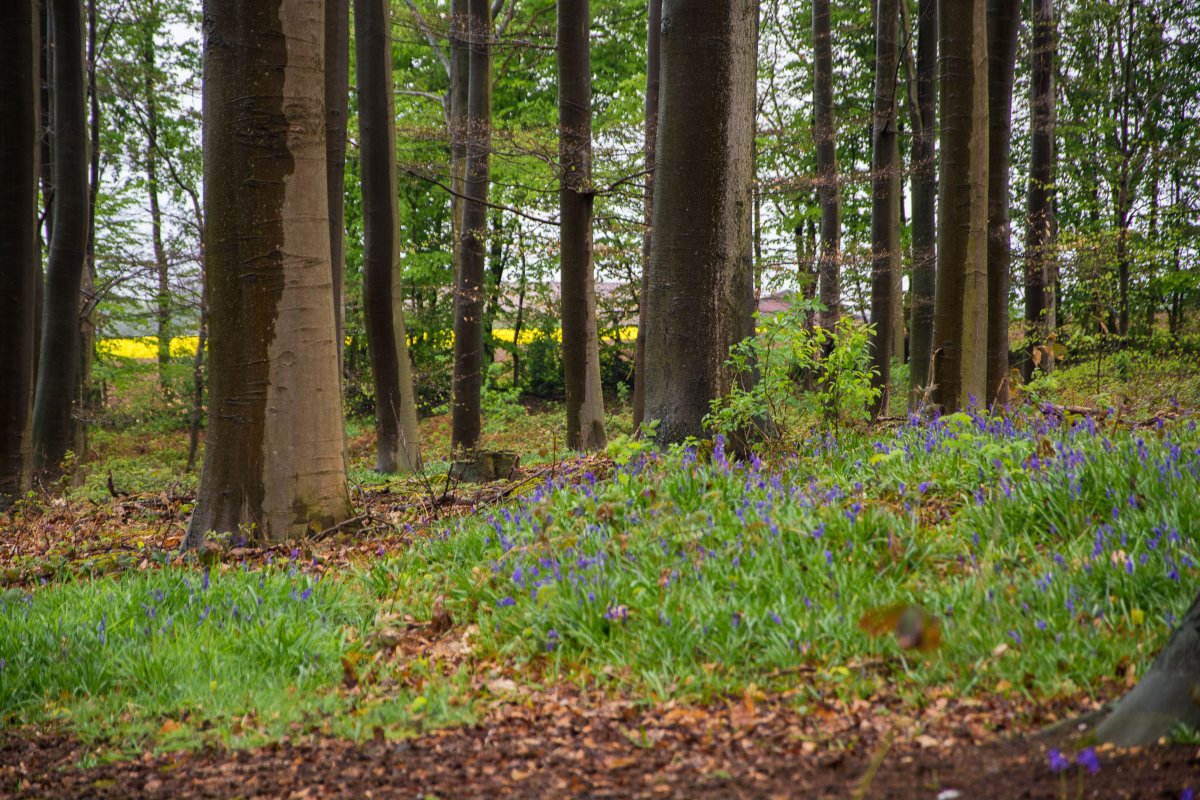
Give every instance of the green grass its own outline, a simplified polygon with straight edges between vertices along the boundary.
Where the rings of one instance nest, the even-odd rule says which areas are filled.
[[[607,479],[537,487],[515,505],[438,526],[401,554],[324,572],[299,559],[250,571],[183,569],[133,570],[91,580],[61,572],[30,595],[9,589],[0,605],[0,715],[6,721],[63,725],[111,757],[143,749],[220,742],[243,746],[311,730],[351,737],[393,736],[478,718],[486,675],[505,674],[531,683],[562,680],[605,687],[649,702],[665,696],[700,701],[757,687],[793,691],[796,702],[897,692],[917,707],[946,692],[985,697],[1013,692],[1037,699],[1113,696],[1144,670],[1195,593],[1200,549],[1190,524],[1200,517],[1200,434],[1188,418],[1136,432],[1115,424],[956,414],[936,422],[806,441],[792,453],[742,464],[683,449],[632,460]],[[460,631],[473,630],[469,659],[380,654],[376,634],[399,619],[428,620],[441,597]],[[902,651],[893,637],[868,635],[858,624],[865,613],[897,604],[916,604],[940,618],[943,644],[933,652]],[[558,409],[511,417],[492,431],[493,441],[526,451],[538,432],[562,423]],[[99,474],[126,456],[144,466],[156,451],[138,455],[132,434],[106,434]],[[446,420],[427,420],[427,453],[435,453]],[[388,480],[359,465],[355,477],[362,484]]]
[[[1008,687],[1040,697],[1108,690],[1115,674],[1147,663],[1193,595],[1199,555],[1188,521],[1200,517],[1196,432],[1188,425],[1142,435],[1092,433],[1084,423],[1045,431],[958,415],[933,428],[911,428],[877,439],[818,444],[780,463],[761,466],[706,464],[678,451],[594,486],[541,489],[521,507],[488,520],[472,519],[404,555],[373,567],[370,579],[380,595],[423,596],[446,592],[460,613],[480,625],[482,653],[520,663],[541,662],[564,677],[605,675],[636,693],[704,697],[741,689],[807,662],[824,677],[811,691],[874,691],[884,679],[918,699],[933,685],[980,693]],[[856,625],[864,612],[897,603],[916,603],[943,618],[945,646],[930,656],[900,652],[892,637],[870,637]]]
[[[65,723],[87,741],[107,742],[119,752],[137,752],[145,745],[167,748],[216,741],[239,746],[275,739],[297,731],[328,729],[332,733],[359,738],[384,725],[390,735],[402,735],[429,720],[460,721],[470,718],[470,709],[451,700],[461,693],[462,676],[446,676],[425,666],[429,679],[418,691],[406,686],[383,694],[349,694],[338,689],[344,679],[343,657],[356,664],[364,657],[377,610],[354,581],[318,580],[298,560],[285,566],[211,573],[180,569],[128,573],[118,578],[71,582],[46,587],[28,595],[11,589],[0,602],[0,710],[7,722]]]

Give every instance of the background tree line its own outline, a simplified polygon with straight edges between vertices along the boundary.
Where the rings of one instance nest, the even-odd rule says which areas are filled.
[[[694,300],[735,285],[739,305],[729,328],[705,319],[711,375],[688,390],[694,418],[725,385],[723,353],[746,333],[755,300],[788,292],[819,298],[826,309],[813,322],[830,327],[841,313],[874,322],[871,349],[878,387],[916,403],[1004,402],[1018,367],[1027,381],[1058,357],[1155,344],[1165,333],[1190,342],[1195,291],[1196,102],[1190,91],[1200,39],[1192,3],[980,2],[940,8],[931,0],[836,3],[771,0],[740,11],[756,18],[748,102],[750,162],[736,165],[746,215],[734,240],[706,247],[736,251],[744,267],[686,291]],[[416,416],[445,408],[453,414],[456,445],[469,452],[478,442],[482,401],[501,387],[568,401],[567,435],[573,447],[603,443],[603,394],[631,397],[640,420],[645,376],[673,361],[643,337],[654,328],[653,234],[683,232],[682,223],[655,221],[656,186],[678,181],[674,194],[704,197],[693,160],[663,166],[654,159],[657,111],[680,96],[688,118],[701,91],[680,78],[664,91],[658,68],[673,7],[618,0],[596,4],[508,1],[322,3],[323,133],[337,348],[348,411],[376,415],[380,470],[419,465]],[[86,422],[114,419],[104,389],[115,362],[95,342],[128,334],[156,336],[155,380],[165,413],[192,422],[194,446],[207,408],[205,268],[211,193],[202,187],[201,16],[193,5],[173,0],[47,0],[18,4],[4,79],[6,137],[5,326],[5,496],[17,496],[35,473],[54,477],[68,452],[86,453]],[[688,302],[661,298],[660,319],[674,320]],[[983,53],[989,68],[982,74],[957,68]],[[662,377],[672,399],[689,376]]]

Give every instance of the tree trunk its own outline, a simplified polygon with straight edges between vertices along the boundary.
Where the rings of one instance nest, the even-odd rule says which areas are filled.
[[[146,130],[147,142],[144,166],[146,175],[153,249],[157,282],[156,307],[156,331],[159,386],[165,395],[170,391],[168,371],[170,360],[171,320],[171,300],[168,261],[163,240],[163,228],[159,197],[158,154],[158,134],[159,122],[157,112],[157,69],[153,30],[148,30],[145,35],[141,56],[146,108]],[[146,21],[150,26],[158,25],[151,11],[151,18]]]
[[[840,241],[841,209],[836,146],[836,126],[834,112],[833,77],[829,0],[813,0],[812,20],[814,59],[814,120],[813,131],[816,159],[816,173],[820,211],[820,253],[818,261],[819,301],[825,308],[820,317],[820,326],[832,330],[840,317]]]
[[[37,242],[37,203],[40,151],[40,109],[39,30],[36,1],[18,0],[10,5],[0,28],[0,98],[5,110],[0,116],[0,173],[6,177],[0,184],[0,342],[4,343],[0,350],[0,509],[6,508],[30,489],[32,473],[32,402],[34,354],[37,346],[34,324],[35,289],[39,258]]]
[[[451,201],[453,242],[452,254],[454,285],[457,286],[461,264],[462,215],[466,156],[467,128],[467,109],[470,71],[469,18],[468,0],[450,0],[450,18],[448,36],[450,55],[448,134],[450,143],[452,190]]]
[[[54,187],[54,221],[46,270],[42,320],[42,333],[33,420],[34,467],[46,477],[57,476],[73,437],[79,373],[81,284],[86,260],[88,213],[88,151],[82,6],[80,0],[49,0],[52,22],[54,81],[52,96],[54,128],[52,148]]]
[[[347,519],[352,513],[346,478],[331,279],[325,161],[324,72],[324,8],[321,0],[205,0],[204,87],[205,261],[209,298],[210,419],[197,504],[182,546],[201,547],[206,533],[247,531],[272,541],[322,530]]]
[[[932,365],[935,402],[948,412],[966,407],[972,400],[983,402],[986,381],[987,283],[987,148],[988,132],[986,23],[984,0],[939,4],[940,56],[940,81],[942,120],[940,137],[941,165],[939,182],[937,272]]]
[[[752,193],[756,63],[757,3],[752,0],[665,0],[663,10],[660,120],[653,217],[655,225],[646,298],[646,420],[659,420],[656,443],[667,444],[705,433],[703,421],[713,399],[728,392],[736,376],[725,365],[730,346],[753,334]]]
[[[987,244],[988,300],[986,401],[989,406],[1006,406],[1009,399],[1009,292],[1011,257],[1011,235],[1009,201],[1012,97],[1017,45],[1021,14],[1021,0],[987,0],[988,100],[988,234]]]
[[[910,359],[910,401],[915,401],[930,382],[930,363],[936,279],[936,225],[937,177],[935,149],[936,134],[937,0],[918,0],[917,49],[915,72],[917,118],[920,126],[914,121],[914,133],[911,151],[912,231],[913,262],[911,288]]]
[[[899,253],[896,195],[899,185],[897,166],[896,77],[898,62],[898,0],[877,0],[875,79],[872,132],[872,192],[871,215],[872,263],[871,319],[873,326],[870,342],[873,385],[880,389],[880,395],[872,410],[876,414],[883,413],[888,405],[893,328],[894,287],[893,276]]]
[[[482,361],[483,295],[491,117],[490,99],[491,61],[490,49],[491,23],[487,0],[469,0],[468,40],[470,49],[466,131],[467,135],[462,217],[459,244],[461,263],[456,287],[452,427],[452,449],[457,452],[473,452],[478,448],[481,432],[481,390],[484,366]]]
[[[564,380],[566,394],[567,446],[573,450],[593,451],[605,447],[604,408],[600,375],[594,281],[592,226],[594,192],[591,182],[591,78],[589,44],[590,8],[589,0],[559,0],[557,14],[559,99],[561,313]]]
[[[1031,158],[1027,204],[1025,308],[1026,335],[1029,340],[1029,354],[1023,364],[1024,379],[1031,380],[1034,368],[1033,349],[1047,341],[1055,326],[1055,298],[1052,263],[1055,226],[1054,207],[1056,105],[1055,100],[1055,72],[1056,28],[1052,0],[1032,0],[1032,71],[1030,89]],[[1047,372],[1053,369],[1053,356],[1043,351],[1041,365]]]
[[[344,303],[345,262],[344,227],[344,185],[349,85],[349,0],[326,0],[325,15],[325,87],[326,167],[330,228],[331,264],[335,318],[335,334],[338,352],[340,377],[345,342]]]
[[[653,217],[656,153],[660,91],[662,0],[649,0],[647,38],[647,69],[644,120],[644,162],[647,173],[645,177],[643,213],[645,226],[642,245],[642,269],[638,305],[638,329],[636,338],[633,401],[633,425],[635,430],[640,429],[645,409],[645,380],[646,320],[645,309],[653,234]]]
[[[1119,747],[1136,747],[1150,745],[1165,737],[1170,737],[1181,725],[1194,730],[1200,727],[1200,704],[1196,701],[1200,692],[1200,595],[1198,595],[1167,643],[1138,685],[1124,697],[1094,731],[1097,742],[1114,744]]]
[[[384,473],[407,472],[420,468],[421,460],[414,392],[404,319],[401,284],[402,268],[396,169],[390,10],[389,0],[355,0],[355,25],[364,233],[363,272],[364,317],[375,392],[375,422],[377,438],[376,471]]]

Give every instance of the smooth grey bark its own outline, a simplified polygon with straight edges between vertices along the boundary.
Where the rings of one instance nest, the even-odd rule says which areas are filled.
[[[931,364],[934,402],[948,412],[966,407],[972,399],[983,402],[986,376],[987,270],[987,164],[988,123],[986,25],[984,0],[939,3],[941,122],[940,135],[941,168],[939,177],[937,275]]]
[[[590,8],[589,0],[559,0],[557,20],[559,89],[560,229],[562,350],[566,396],[567,446],[575,450],[592,451],[605,447],[604,408],[601,386],[594,281],[592,226],[594,191],[591,181],[592,142],[591,77],[589,44]]]
[[[383,473],[407,472],[420,468],[421,460],[415,399],[404,319],[401,286],[402,273],[396,168],[390,8],[389,0],[354,0],[361,171],[364,228],[363,285],[365,327],[375,393],[376,470]]]
[[[986,401],[989,406],[1006,406],[1009,399],[1009,294],[1011,259],[1011,232],[1009,203],[1012,99],[1018,37],[1021,18],[1021,0],[987,0],[989,137],[988,146],[988,304]]]
[[[339,373],[340,377],[345,342],[344,301],[345,268],[344,219],[344,186],[349,86],[349,0],[325,0],[325,90],[326,164],[330,233],[331,265],[336,336],[339,358]]]
[[[840,243],[841,209],[836,146],[836,127],[834,111],[833,75],[829,0],[813,0],[812,18],[814,61],[814,119],[813,132],[815,148],[817,188],[820,207],[820,251],[817,268],[819,285],[818,299],[825,309],[820,316],[820,326],[832,330],[840,316]]]
[[[453,451],[471,453],[478,449],[481,433],[481,391],[483,376],[483,297],[491,125],[491,20],[487,0],[468,0],[469,73],[466,124],[466,157],[459,242],[460,260],[455,293],[455,330],[451,440]]]
[[[1114,744],[1119,747],[1149,746],[1164,737],[1170,737],[1180,725],[1200,730],[1200,595],[1198,595],[1165,646],[1137,686],[1121,699],[1106,718],[1096,727],[1094,734],[1097,742]]]
[[[899,266],[900,247],[898,224],[898,200],[899,186],[896,97],[898,58],[898,0],[878,0],[876,19],[876,36],[875,81],[872,128],[872,188],[871,221],[872,257],[871,321],[873,326],[870,340],[872,384],[881,391],[872,412],[878,415],[888,407],[895,305],[894,275]]]
[[[646,90],[644,108],[644,161],[646,172],[644,183],[643,219],[645,228],[642,245],[642,269],[638,302],[638,329],[635,348],[635,367],[633,397],[633,427],[639,431],[644,416],[645,404],[645,352],[646,344],[645,331],[646,319],[645,310],[650,259],[653,235],[654,171],[656,156],[660,86],[661,52],[662,0],[649,0],[648,12]]]
[[[1030,343],[1023,364],[1024,380],[1032,379],[1034,369],[1033,348],[1045,343],[1055,328],[1055,276],[1053,262],[1055,227],[1055,145],[1056,123],[1055,80],[1056,26],[1052,0],[1032,0],[1032,36],[1030,98],[1031,151],[1026,220],[1025,309],[1026,336]],[[1053,354],[1042,351],[1041,368],[1048,371],[1053,370]]]
[[[33,369],[36,347],[34,320],[36,278],[39,265],[37,200],[40,171],[40,109],[39,30],[37,4],[32,0],[18,0],[8,4],[0,18],[0,173],[6,177],[0,184],[0,389],[0,509],[4,509],[30,489],[32,474],[32,431]]]
[[[204,61],[203,109],[205,260],[209,306],[210,412],[204,462],[196,507],[183,543],[185,549],[201,546],[208,531],[242,533],[271,540],[305,535],[348,520],[352,513],[346,477],[331,276],[325,156],[324,54],[324,6],[322,0],[206,0],[203,13]]]
[[[88,228],[88,148],[82,3],[78,0],[49,0],[52,29],[54,80],[51,96],[53,108],[53,224],[45,275],[37,381],[33,417],[34,468],[46,477],[58,476],[73,437],[79,387],[81,340],[80,309],[81,286],[86,263]]]
[[[918,402],[930,380],[930,362],[936,281],[936,224],[937,178],[935,147],[936,138],[937,54],[937,0],[919,0],[918,7],[916,64],[911,78],[915,86],[915,106],[912,115],[914,131],[910,158],[912,202],[912,278],[910,287],[911,307],[909,360],[910,366],[910,404]]]
[[[725,363],[731,345],[753,334],[752,182],[758,4],[752,0],[666,0],[663,5],[661,86],[653,216],[654,228],[646,301],[646,421],[658,420],[656,443],[667,444],[705,434],[703,420],[712,399],[729,392],[735,377]]]

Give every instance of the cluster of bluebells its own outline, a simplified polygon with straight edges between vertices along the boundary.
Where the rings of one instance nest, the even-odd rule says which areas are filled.
[[[789,458],[734,460],[719,436],[707,461],[692,447],[675,457],[649,456],[621,468],[616,480],[599,482],[589,473],[577,485],[547,480],[518,504],[489,517],[484,553],[491,573],[497,631],[510,619],[512,634],[541,629],[548,650],[594,637],[621,627],[656,626],[695,634],[681,639],[698,652],[753,640],[801,651],[828,626],[845,626],[855,594],[877,582],[876,571],[895,560],[895,550],[918,537],[922,508],[934,502],[957,508],[955,498],[965,498],[947,535],[958,534],[958,573],[969,577],[990,564],[992,585],[1006,590],[988,597],[1016,606],[996,635],[1019,647],[1033,637],[1062,637],[1069,631],[1093,632],[1096,621],[1128,614],[1132,608],[1162,609],[1159,620],[1170,623],[1170,613],[1154,598],[1187,596],[1186,579],[1197,572],[1196,544],[1179,534],[1182,504],[1200,496],[1200,456],[1194,422],[1159,431],[1109,434],[1089,418],[1070,421],[1050,413],[995,417],[973,410],[932,420],[916,419],[860,450],[826,435]],[[1046,546],[1035,559],[1005,565],[990,556],[996,519]],[[1122,489],[1109,474],[1113,471],[1147,476]],[[770,590],[779,602],[747,601]],[[1090,554],[1081,552],[1081,534],[1093,543]],[[902,564],[890,567],[902,579]]]
[[[1074,763],[1085,769],[1090,775],[1096,775],[1100,770],[1099,758],[1094,748],[1089,747],[1080,751],[1077,755]],[[1052,748],[1048,752],[1049,769],[1055,773],[1061,773],[1071,768],[1073,762],[1060,751]]]

